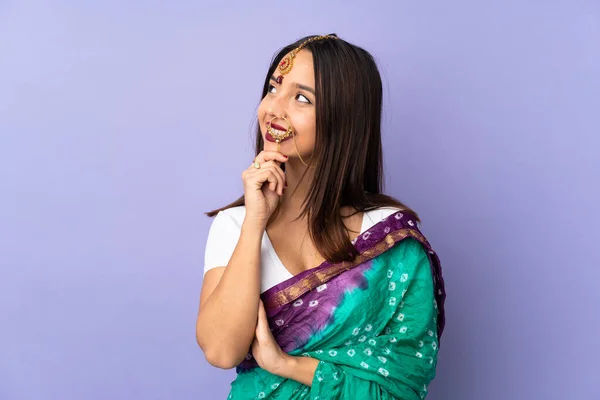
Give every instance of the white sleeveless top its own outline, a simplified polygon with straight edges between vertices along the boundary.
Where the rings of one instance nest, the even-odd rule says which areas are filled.
[[[205,251],[204,275],[211,268],[227,266],[239,239],[246,211],[245,206],[239,206],[220,211],[214,218],[209,231]],[[278,284],[293,277],[293,276],[285,267],[277,255],[266,232],[262,235],[261,252],[261,293]],[[364,213],[360,232],[361,234],[382,220],[400,210],[389,206],[376,209]]]

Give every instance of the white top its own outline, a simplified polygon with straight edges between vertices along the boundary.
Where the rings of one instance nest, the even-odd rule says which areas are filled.
[[[245,206],[239,206],[220,211],[214,218],[209,231],[205,251],[204,275],[211,268],[227,266],[239,239],[246,211]],[[265,230],[262,238],[261,251],[261,293],[293,276],[285,267],[277,255]],[[360,233],[363,233],[382,220],[400,209],[387,206],[364,212]]]

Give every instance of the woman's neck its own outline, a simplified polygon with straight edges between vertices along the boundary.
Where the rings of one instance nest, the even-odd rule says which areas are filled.
[[[302,203],[309,193],[314,176],[315,167],[307,167],[301,163],[299,159],[291,159],[285,164],[285,175],[287,183],[280,205],[280,212],[285,215],[297,217],[302,210]],[[302,179],[302,177],[306,170],[306,174]]]

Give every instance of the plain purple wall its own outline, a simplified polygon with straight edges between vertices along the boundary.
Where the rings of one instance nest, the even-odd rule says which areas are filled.
[[[600,10],[599,1],[532,1],[340,2],[218,2],[205,6],[193,1],[157,2],[3,1],[0,11],[0,399],[224,399],[235,373],[208,366],[195,342],[195,321],[202,276],[204,245],[210,221],[202,214],[241,195],[241,172],[252,161],[252,124],[264,75],[275,50],[307,34],[332,32],[371,51],[379,61],[385,83],[384,137],[387,190],[419,211],[423,229],[442,259],[448,291],[446,332],[442,340],[438,376],[432,385],[430,399],[472,400],[539,399],[599,399],[599,258]]]

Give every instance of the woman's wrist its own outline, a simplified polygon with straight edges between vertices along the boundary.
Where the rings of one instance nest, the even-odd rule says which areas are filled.
[[[257,218],[246,216],[242,224],[242,232],[247,232],[262,235],[266,228],[266,222],[259,218]]]
[[[305,357],[291,356],[287,354],[284,354],[280,363],[269,372],[287,379],[291,379],[308,386],[312,386],[312,382],[314,378],[314,375],[319,363],[319,360],[311,357]]]

